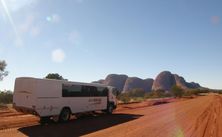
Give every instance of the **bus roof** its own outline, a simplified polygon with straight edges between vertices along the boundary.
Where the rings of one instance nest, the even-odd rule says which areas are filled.
[[[77,82],[65,80],[50,79],[42,78],[44,79],[40,78],[28,77],[18,77],[15,79],[34,79],[39,80],[54,81],[59,81],[63,83],[63,84],[67,83],[68,84],[78,84],[82,85],[95,86],[106,87],[110,87],[112,86],[108,86],[104,84],[95,83],[91,83]]]

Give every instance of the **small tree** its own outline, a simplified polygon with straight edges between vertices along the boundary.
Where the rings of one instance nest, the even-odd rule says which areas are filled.
[[[65,80],[62,76],[57,73],[50,73],[44,78],[49,79],[54,79],[61,80]]]
[[[183,96],[183,89],[178,86],[177,87],[176,85],[172,87],[171,91],[174,97],[179,97],[179,98]]]
[[[0,60],[0,80],[3,80],[4,77],[8,75],[8,71],[5,71],[5,69],[7,65],[5,61],[4,60]]]
[[[8,104],[12,103],[13,96],[12,91],[5,91],[1,92],[0,90],[0,104]]]
[[[154,96],[158,98],[164,97],[164,96],[166,92],[164,90],[160,89],[159,89],[155,91],[154,92]]]
[[[128,93],[123,93],[119,95],[118,94],[117,99],[123,102],[124,103],[129,103],[131,98],[130,98]]]

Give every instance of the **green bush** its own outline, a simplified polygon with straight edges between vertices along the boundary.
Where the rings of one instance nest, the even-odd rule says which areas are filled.
[[[163,90],[155,90],[157,91],[153,91],[146,93],[144,98],[148,99],[149,98],[159,98],[168,97],[172,97],[172,93],[170,92],[166,92]]]
[[[125,93],[123,93],[117,96],[117,99],[123,102],[124,103],[128,103],[132,100],[136,102],[139,102],[144,100],[144,97],[146,93],[143,89],[133,89]]]
[[[54,79],[61,80],[65,80],[60,74],[56,73],[48,73],[50,74],[46,74],[48,75],[44,78],[49,79]]]
[[[123,102],[124,103],[129,103],[131,99],[127,93],[124,93],[120,94],[118,97],[117,95],[117,99]]]
[[[154,91],[154,97],[158,98],[165,97],[165,93],[167,93],[163,90],[158,90]]]
[[[3,91],[5,92],[0,92],[0,104],[11,104],[13,99],[13,93],[10,91]]]
[[[171,90],[172,93],[174,97],[179,97],[179,98],[183,96],[184,94],[184,93],[183,89],[178,86],[176,86],[176,85],[172,87]]]
[[[144,101],[144,97],[135,97],[131,99],[135,102],[140,102]]]
[[[130,97],[144,97],[144,96],[146,92],[142,89],[138,89],[140,88],[136,89],[132,89],[131,91],[127,92]]]
[[[188,89],[190,90],[186,90],[184,93],[184,96],[191,96],[196,95],[196,96],[202,93],[207,93],[214,92],[207,89]]]

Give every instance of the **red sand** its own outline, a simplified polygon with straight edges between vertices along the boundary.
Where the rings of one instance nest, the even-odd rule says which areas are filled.
[[[14,112],[8,113],[0,110],[0,131],[0,137],[13,136],[13,137],[34,136],[39,136],[43,137],[52,136],[75,136],[114,137],[162,137],[222,137],[222,97],[217,95],[210,95],[208,96],[199,97],[192,99],[188,99],[176,101],[168,100],[173,103],[167,103],[163,101],[166,104],[157,103],[154,105],[148,101],[148,102],[120,105],[117,110],[113,115],[108,115],[100,114],[93,116],[87,116],[83,118],[71,120],[70,122],[62,124],[52,124],[41,126],[38,123],[38,118],[30,115],[24,115]],[[14,116],[13,117],[13,113],[18,115]]]

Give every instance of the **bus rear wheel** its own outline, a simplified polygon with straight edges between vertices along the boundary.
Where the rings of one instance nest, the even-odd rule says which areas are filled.
[[[61,113],[59,117],[59,121],[61,122],[65,122],[69,121],[71,115],[71,111],[67,108],[64,108]]]

